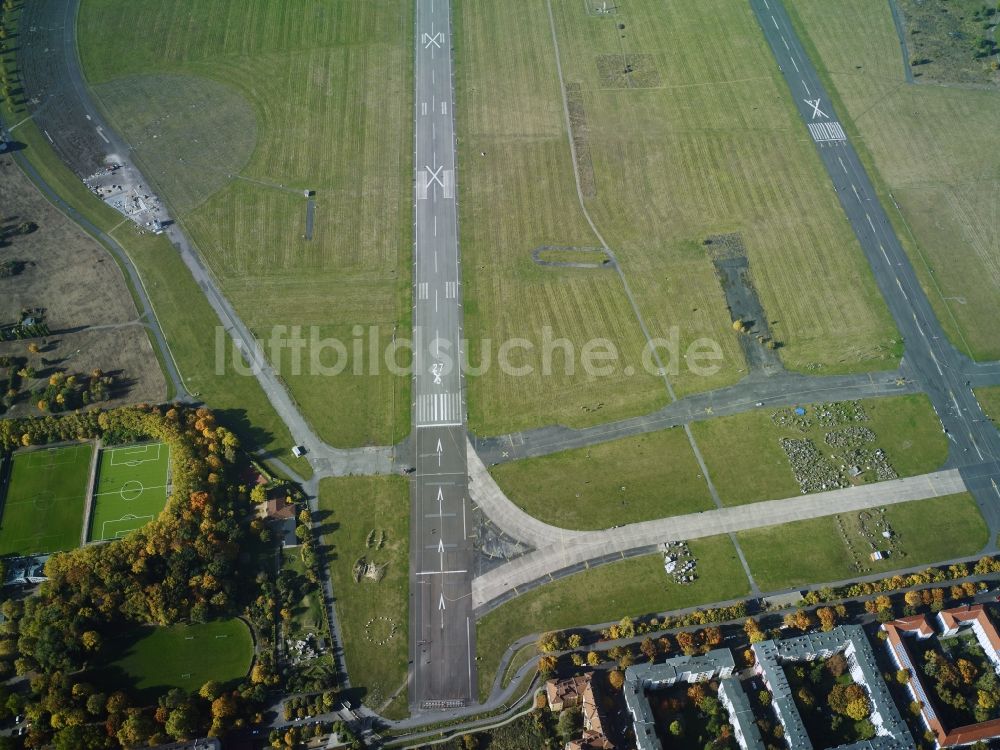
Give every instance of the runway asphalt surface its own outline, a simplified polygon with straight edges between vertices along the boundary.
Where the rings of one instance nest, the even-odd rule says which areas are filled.
[[[462,320],[455,178],[455,150],[450,15],[448,0],[417,0],[415,16],[415,147],[414,356],[413,407],[415,470],[411,493],[410,639],[411,679],[410,705],[413,711],[451,709],[476,701],[475,622],[470,601],[474,556],[467,492],[466,434],[463,377],[459,369]]]

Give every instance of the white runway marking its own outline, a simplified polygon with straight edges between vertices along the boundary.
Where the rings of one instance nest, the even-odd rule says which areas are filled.
[[[891,263],[883,246],[880,245],[880,249],[885,259],[888,264],[892,264]]]
[[[779,29],[780,28],[776,20],[772,14],[771,18],[774,25],[776,29]]]
[[[768,0],[763,0],[764,4],[766,9],[770,9],[770,7],[767,1]]]
[[[844,172],[846,174],[848,171],[841,157],[838,156],[838,161]]]
[[[817,142],[838,142],[846,140],[846,135],[838,121],[831,122],[815,123],[808,123],[808,127],[813,138]]]
[[[103,133],[101,128],[96,128],[96,131],[98,134],[105,142],[106,143],[110,144],[110,141]]]
[[[416,418],[418,426],[439,425],[462,425],[461,402],[461,397],[459,393],[446,392],[419,395],[417,401]]]
[[[442,115],[446,115],[448,114],[447,109],[447,102],[442,100],[441,105],[441,113]]]
[[[868,221],[873,232],[877,234],[875,227],[871,218],[869,214],[866,213],[866,217]]]
[[[795,68],[796,72],[800,72],[800,70],[796,62],[794,57],[792,57],[791,60],[792,63],[794,68]]]
[[[787,51],[788,50],[791,49],[790,48],[786,39],[782,36],[781,38]]]
[[[814,100],[810,99],[803,100],[813,108],[812,119],[816,119],[818,117],[827,118],[828,116],[821,108],[821,99],[818,98]]]
[[[445,282],[445,295],[446,299],[455,299],[457,296],[457,282],[453,281]]]
[[[422,102],[421,105],[421,114],[425,117],[428,113],[428,106],[426,102]]]
[[[424,300],[428,299],[429,293],[429,282],[422,282],[418,284],[418,299]]]
[[[804,88],[805,88],[807,95],[811,95],[811,91],[803,79],[802,83]]]

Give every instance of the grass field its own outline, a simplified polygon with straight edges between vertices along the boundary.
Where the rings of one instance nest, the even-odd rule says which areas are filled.
[[[795,586],[847,579],[858,575],[852,556],[840,533],[835,515],[736,533],[737,539],[745,554],[754,577],[763,591],[773,591]],[[885,572],[976,554],[989,541],[987,528],[971,495],[961,494],[888,506],[885,516],[899,537],[905,557],[893,557],[877,562],[865,561],[872,573]]]
[[[103,449],[101,453],[91,521],[87,536],[90,541],[102,541],[120,538],[154,520],[166,505],[168,495],[169,447],[162,443],[144,444]]]
[[[691,552],[698,560],[699,580],[685,587],[667,581],[660,555],[651,555],[597,567],[544,585],[500,606],[478,621],[476,635],[480,699],[488,693],[503,653],[513,641],[530,633],[619,620],[625,616],[635,616],[739,598],[749,593],[749,585],[732,544],[726,535],[689,541]]]
[[[333,5],[316,0],[287,4],[184,0],[166,5],[154,1],[96,0],[82,6],[79,24],[81,54],[87,76],[112,120],[135,146],[137,158],[192,236],[236,308],[255,334],[266,339],[275,325],[328,326],[378,325],[389,338],[394,327],[408,329],[412,195],[412,7],[402,0],[379,3],[351,0]],[[406,433],[409,380],[385,373],[353,379],[310,374],[308,355],[300,374],[285,366],[282,374],[320,436],[339,446],[392,442]],[[316,191],[316,220],[313,240],[304,239],[305,189]],[[144,96],[149,90],[164,91],[163,97]],[[322,389],[325,399],[310,397]]]
[[[690,445],[683,431],[677,428],[558,453],[494,466],[490,471],[509,498],[533,516],[556,526],[575,529],[602,529],[617,525],[706,510],[714,506]]]
[[[141,627],[108,645],[107,666],[102,668],[105,683],[119,690],[124,680],[146,697],[154,698],[173,688],[195,692],[209,679],[230,684],[245,676],[250,668],[253,655],[253,645],[250,630],[242,620],[234,619],[191,625],[182,624],[166,627]]]
[[[787,4],[818,64],[839,95],[838,112],[865,158],[875,166],[883,187],[882,196],[941,323],[954,343],[979,360],[1000,358],[1000,343],[993,324],[1000,314],[1000,150],[995,148],[996,123],[1000,120],[1000,91],[925,84],[905,85],[899,42],[887,3],[850,0],[830,4],[793,0]],[[896,213],[885,190],[890,190],[900,209]]]
[[[991,387],[987,388],[976,389],[975,394],[986,415],[992,420],[994,424],[1000,426],[1000,387]]]
[[[682,349],[700,336],[716,340],[726,356],[717,375],[702,378],[681,367],[673,381],[681,394],[735,382],[744,365],[718,280],[701,242],[710,234],[740,232],[748,251],[753,279],[789,367],[811,371],[872,370],[897,362],[897,336],[857,244],[748,7],[716,0],[675,7],[644,0],[619,8],[614,16],[592,16],[580,0],[553,0],[564,71],[581,148],[581,173],[587,204],[603,236],[615,250],[653,336],[668,338],[676,325]],[[578,211],[545,0],[527,0],[512,14],[506,7],[457,2],[459,131],[461,139],[462,239],[469,333],[501,339],[512,334],[532,338],[542,322],[577,342],[615,330],[623,367],[630,362],[636,324],[613,275],[536,268],[529,255],[537,245],[592,246],[598,243]],[[658,394],[645,374],[607,379],[596,392],[586,380],[532,382],[495,375],[472,383],[473,427],[489,433],[554,420],[584,420],[594,399],[605,402],[605,417],[633,412]],[[622,54],[623,45],[648,68],[639,88],[619,88],[602,67]]]
[[[1000,72],[992,64],[998,57],[977,46],[980,38],[995,39],[995,29],[998,19],[993,5],[993,16],[982,16],[981,11],[989,7],[979,0],[896,0],[904,19],[907,46],[915,79],[919,82],[954,83],[997,86],[1000,82]]]
[[[692,428],[714,483],[725,505],[735,505],[798,495],[801,490],[779,441],[783,437],[796,439],[809,438],[825,455],[831,452],[824,440],[825,433],[842,427],[824,428],[814,421],[805,433],[794,427],[780,427],[770,419],[775,410],[765,408],[733,416],[716,418],[692,424]],[[870,421],[859,423],[877,434],[874,446],[884,449],[889,462],[901,478],[940,469],[947,457],[948,443],[928,399],[922,395],[899,396],[861,401]],[[805,405],[807,417],[814,416],[815,405]]]
[[[13,554],[48,553],[71,549],[80,546],[89,476],[94,446],[86,444],[16,453],[13,457],[9,481],[3,498],[2,515],[0,519],[0,555]]]
[[[343,635],[347,665],[353,687],[365,690],[364,702],[376,710],[406,681],[408,649],[409,483],[398,477],[323,479],[320,488],[320,523],[324,529],[323,542],[327,549],[337,610]],[[365,579],[356,583],[351,572],[355,562],[362,556],[378,564],[389,564],[380,583]],[[378,551],[366,545],[369,531],[383,530],[386,542]],[[386,638],[390,632],[395,633],[384,646],[373,641]],[[370,628],[366,624],[374,618],[377,624]]]

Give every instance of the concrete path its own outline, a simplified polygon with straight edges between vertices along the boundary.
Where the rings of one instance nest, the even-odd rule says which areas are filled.
[[[658,544],[668,540],[689,540],[886,505],[959,493],[967,488],[958,470],[948,470],[930,474],[851,488],[719,509],[630,525],[598,532],[585,532],[557,541],[473,579],[473,604],[478,614],[493,601],[539,579],[554,578],[557,571],[581,565],[592,559]]]
[[[469,496],[473,503],[503,532],[512,538],[537,549],[546,547],[554,541],[561,542],[584,535],[586,532],[562,529],[545,523],[528,514],[508,498],[490,474],[470,442],[468,446]]]

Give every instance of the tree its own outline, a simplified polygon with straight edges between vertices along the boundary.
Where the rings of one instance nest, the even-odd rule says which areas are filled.
[[[581,648],[583,640],[581,635],[578,633],[574,633],[569,636],[568,640],[568,644],[569,648],[576,649]]]
[[[81,637],[81,641],[85,649],[89,651],[99,651],[102,644],[102,640],[100,635],[97,631],[89,630],[83,633]]]
[[[674,720],[669,724],[668,730],[672,736],[679,737],[683,736],[683,726],[679,720]]]
[[[199,734],[200,720],[197,712],[190,704],[186,703],[179,706],[170,712],[164,726],[165,731],[176,740],[192,739]]]
[[[831,607],[823,607],[816,610],[816,614],[819,621],[821,630],[827,633],[837,625],[837,614]]]
[[[870,714],[871,710],[870,702],[866,696],[855,700],[848,703],[845,710],[845,714],[850,718],[856,721],[860,721],[867,718]]]
[[[676,640],[683,653],[687,655],[692,655],[697,651],[694,637],[690,632],[684,631],[676,634]]]
[[[216,699],[222,692],[222,685],[216,680],[209,680],[202,685],[197,694],[203,699],[211,701]]]
[[[651,638],[647,637],[640,644],[640,650],[649,662],[655,662],[658,653],[658,650],[655,644]]]
[[[595,667],[599,666],[601,662],[601,658],[599,654],[594,651],[590,651],[587,655],[586,660],[588,665]]]
[[[553,656],[547,655],[539,658],[538,661],[538,671],[543,675],[551,675],[555,671],[557,664],[557,659]]]
[[[609,683],[613,689],[620,690],[624,684],[624,673],[620,670],[615,669],[610,671],[608,675]]]
[[[583,724],[582,717],[582,712],[578,709],[573,708],[563,710],[560,715],[557,724],[557,732],[566,744],[573,739],[582,729]]]
[[[902,685],[907,685],[910,681],[910,673],[908,669],[899,669],[896,673],[895,678],[898,683]]]
[[[838,653],[829,658],[826,663],[826,667],[834,678],[841,677],[847,669],[847,662],[845,658],[842,654]]]

